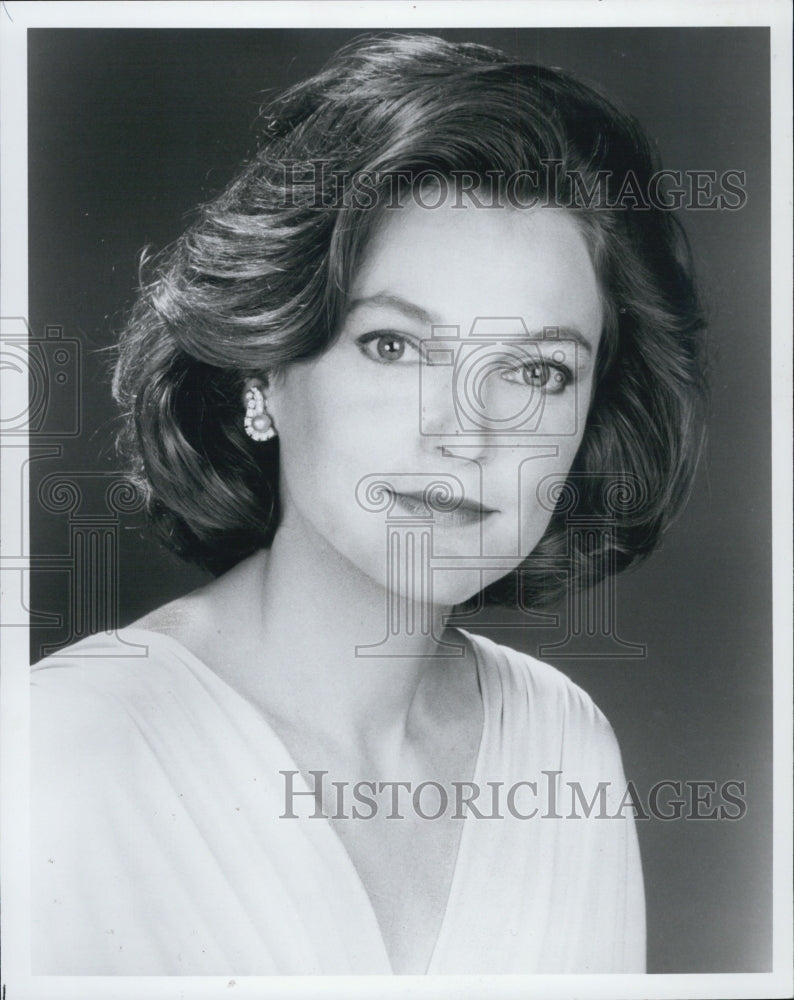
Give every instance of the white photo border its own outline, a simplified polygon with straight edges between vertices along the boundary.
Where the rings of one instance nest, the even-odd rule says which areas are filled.
[[[28,827],[27,747],[28,741],[27,695],[28,645],[26,628],[12,627],[2,608],[8,600],[28,604],[28,595],[3,592],[0,608],[2,777],[2,992],[0,1000],[44,1000],[48,997],[110,1000],[147,997],[355,997],[384,996],[436,997],[485,996],[524,997],[529,992],[546,997],[750,997],[792,995],[791,603],[791,440],[791,187],[791,5],[784,0],[763,3],[659,2],[568,0],[561,2],[396,2],[140,3],[4,2],[0,8],[2,123],[2,226],[0,316],[4,320],[27,317],[27,194],[26,31],[35,27],[352,27],[394,29],[441,27],[579,27],[768,26],[771,32],[772,164],[773,494],[774,566],[774,919],[773,972],[765,974],[484,977],[240,977],[33,977],[29,968]],[[2,536],[4,557],[23,567],[28,554],[27,493],[17,485],[28,454],[23,441],[3,442]],[[21,412],[28,405],[12,372],[0,371],[4,414]]]

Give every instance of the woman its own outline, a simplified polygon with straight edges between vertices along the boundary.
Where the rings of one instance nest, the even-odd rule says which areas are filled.
[[[449,625],[449,616],[478,595],[539,605],[623,568],[651,551],[687,493],[696,460],[702,322],[683,238],[669,213],[642,196],[653,189],[656,165],[636,124],[587,87],[558,71],[512,63],[495,50],[415,36],[360,41],[267,109],[260,151],[153,269],[122,337],[114,387],[126,415],[125,445],[154,523],[171,549],[216,573],[215,581],[142,618],[115,638],[94,636],[34,670],[33,969],[49,974],[478,973],[641,971],[644,967],[644,908],[639,857],[620,756],[610,725],[585,693],[545,664]],[[570,534],[573,515],[610,525],[610,532]]]

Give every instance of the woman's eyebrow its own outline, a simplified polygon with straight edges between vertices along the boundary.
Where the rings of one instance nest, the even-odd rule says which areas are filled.
[[[552,326],[550,325],[538,331],[529,331],[529,338],[534,341],[553,341],[558,340],[562,341],[571,340],[575,342],[581,347],[585,349],[589,354],[593,354],[593,344],[578,328],[569,326]]]
[[[392,293],[379,293],[374,295],[353,300],[348,307],[348,314],[363,306],[385,306],[395,309],[410,318],[429,325],[439,325],[440,320],[438,315],[426,310],[412,302]]]
[[[431,326],[441,326],[438,315],[428,311],[412,302],[392,293],[379,293],[374,295],[353,300],[348,307],[347,316],[358,308],[369,306],[393,308],[410,318]],[[589,339],[576,327],[550,325],[538,330],[527,331],[525,324],[521,334],[504,338],[514,342],[572,340],[592,355],[593,346]],[[486,320],[495,318],[493,317],[482,317]],[[497,334],[494,339],[500,339]]]

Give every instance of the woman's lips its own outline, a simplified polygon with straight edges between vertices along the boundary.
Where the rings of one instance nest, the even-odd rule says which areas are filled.
[[[431,496],[429,503],[423,494],[399,493],[394,492],[395,500],[406,512],[415,516],[431,519],[435,524],[463,525],[481,523],[491,514],[498,513],[494,509],[486,507],[479,503],[465,498],[453,507],[442,502],[434,504]]]

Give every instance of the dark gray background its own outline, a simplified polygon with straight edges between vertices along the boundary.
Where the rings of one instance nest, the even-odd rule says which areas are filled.
[[[691,503],[649,563],[618,580],[617,615],[621,636],[648,646],[645,659],[552,661],[590,692],[616,729],[628,775],[642,792],[661,779],[746,781],[747,815],[738,821],[639,822],[648,901],[649,972],[765,971],[771,966],[771,695],[769,203],[768,29],[619,29],[438,30],[443,37],[492,43],[524,59],[563,67],[600,86],[642,120],[668,168],[746,171],[748,199],[741,211],[681,211],[710,308],[713,364],[710,442]],[[361,31],[115,30],[42,29],[29,31],[29,118],[30,324],[35,338],[53,326],[81,344],[81,385],[75,405],[66,393],[48,416],[46,441],[60,444],[61,457],[31,463],[32,553],[74,561],[69,534],[76,521],[44,509],[35,492],[45,475],[115,469],[107,348],[134,293],[138,253],[145,244],[162,247],[178,236],[192,207],[220,188],[254,144],[254,123],[263,91],[296,82],[317,69],[338,46]],[[135,515],[118,521],[118,614],[121,625],[202,582],[203,576],[163,552],[144,534]],[[67,572],[52,565],[32,574],[32,611],[57,616],[32,630],[32,658],[74,636],[75,589]],[[535,654],[539,642],[560,640],[561,631],[501,626],[485,634]],[[56,431],[71,422],[79,408],[80,435],[60,438]],[[491,612],[491,620],[522,625],[516,614]]]

